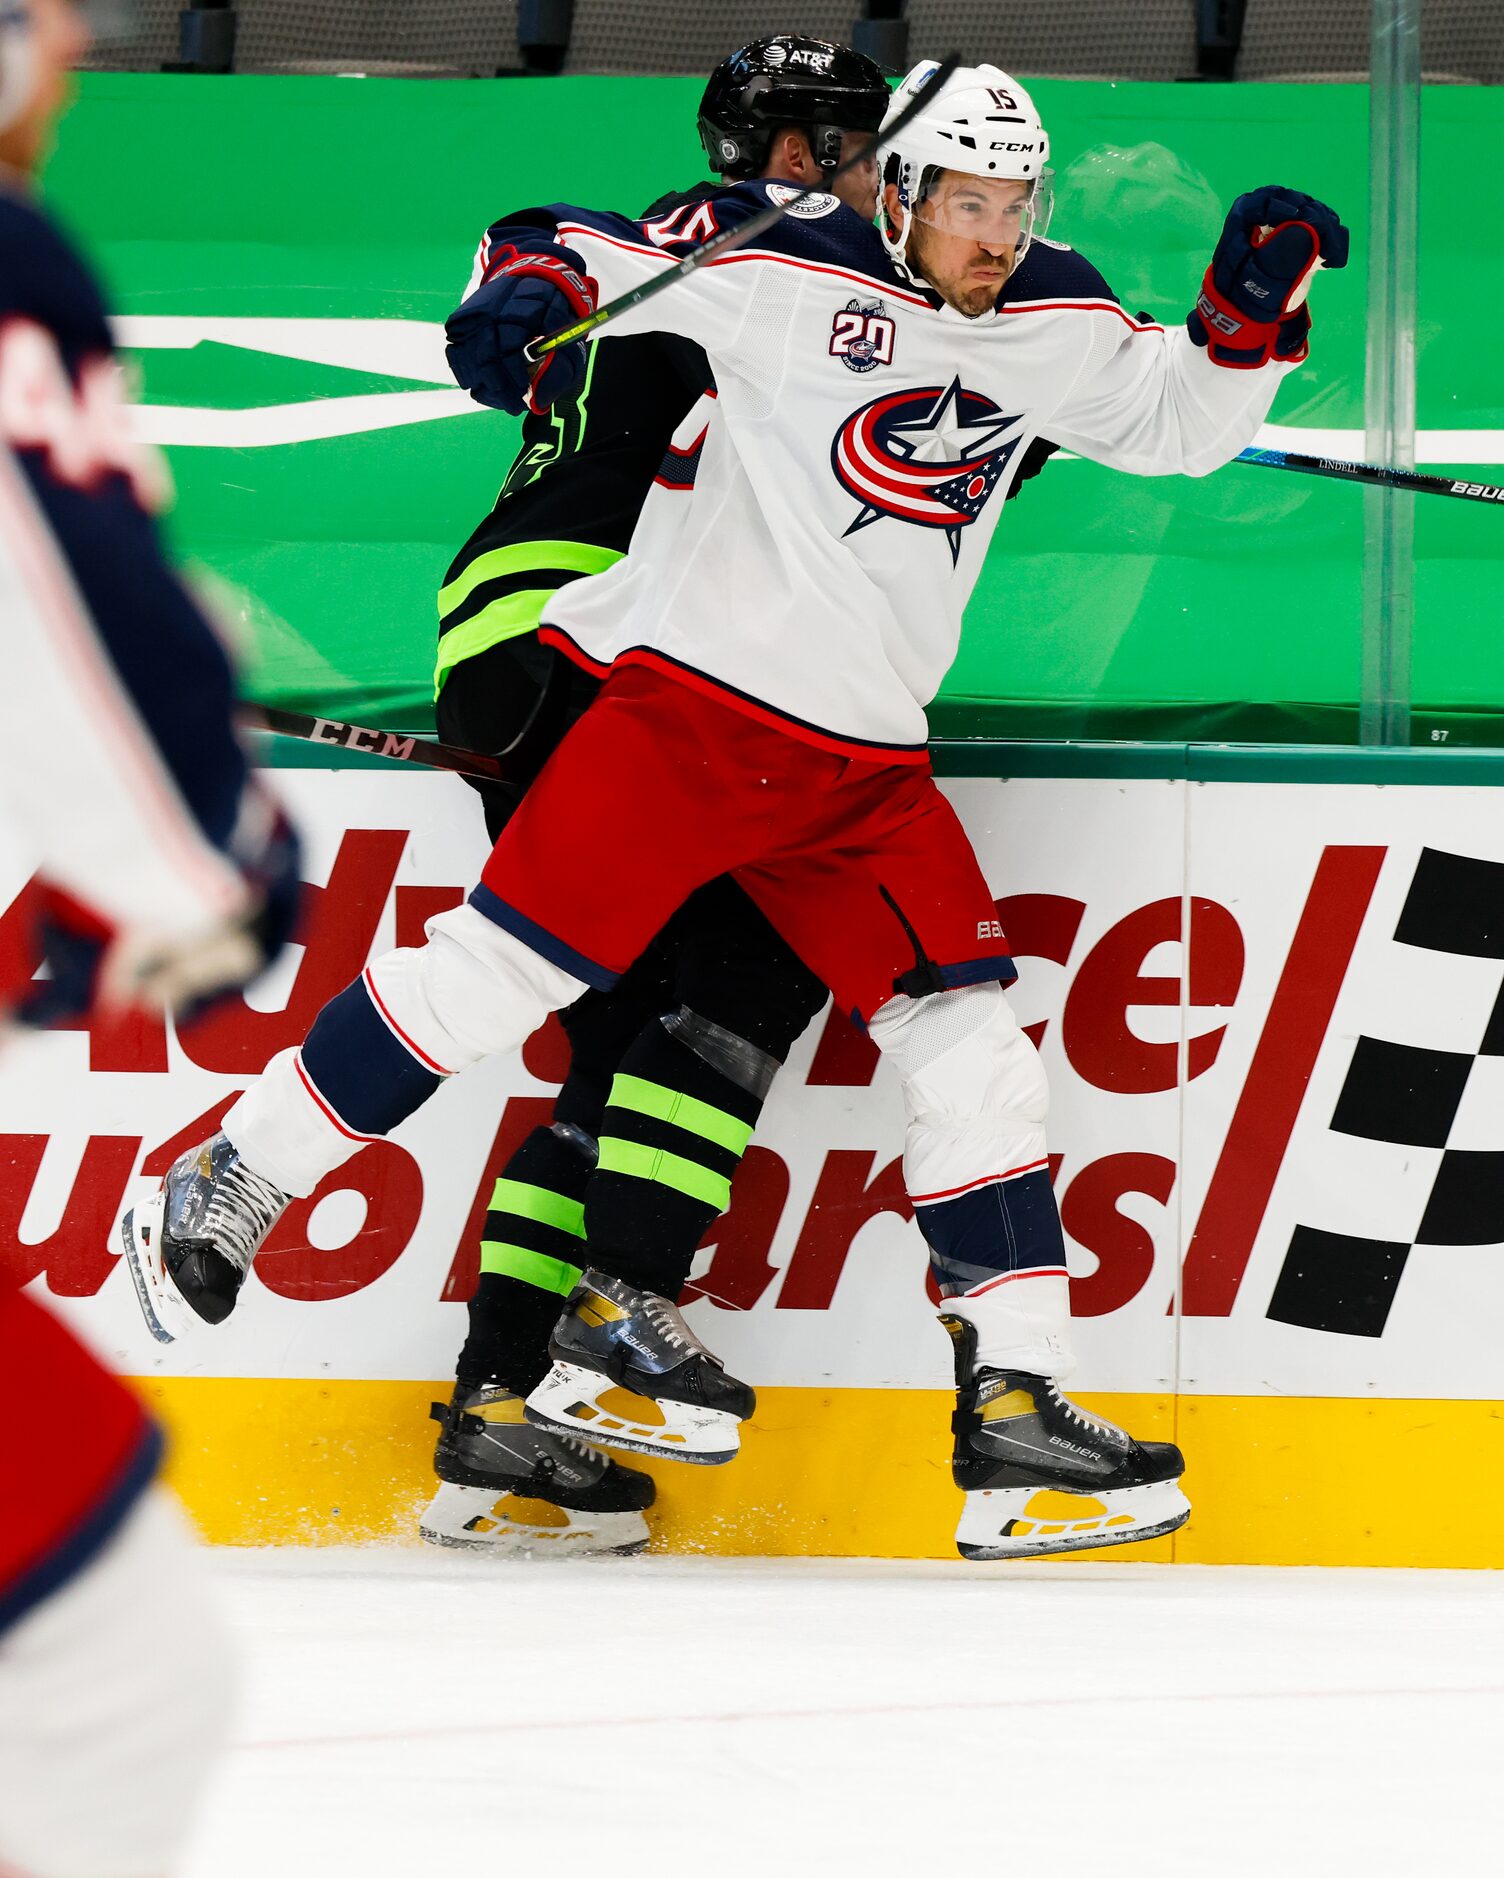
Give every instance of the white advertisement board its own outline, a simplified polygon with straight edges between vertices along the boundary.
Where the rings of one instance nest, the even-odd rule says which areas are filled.
[[[1044,779],[947,784],[978,849],[1020,968],[1014,1003],[1038,1037],[1053,1087],[1051,1144],[1073,1275],[1082,1389],[1120,1392],[1486,1398],[1504,1395],[1497,1330],[1504,1308],[1504,822],[1494,790]],[[230,1323],[166,1350],[147,1338],[115,1251],[114,1222],[359,969],[469,887],[484,853],[475,799],[452,777],[366,771],[284,771],[275,781],[304,830],[315,903],[306,943],[261,987],[185,1040],[143,1024],[28,1039],[10,1053],[0,1085],[0,1208],[26,1277],[45,1283],[74,1323],[131,1374],[436,1379],[449,1373],[461,1338],[480,1215],[501,1160],[546,1111],[561,1070],[559,1042],[549,1034],[450,1083],[389,1142],[366,1149],[283,1219]],[[735,1372],[763,1385],[935,1387],[947,1381],[948,1349],[926,1294],[924,1248],[901,1195],[899,1090],[863,1039],[829,1009],[804,1036],[776,1087],[727,1216],[697,1264],[692,1322]],[[25,883],[0,877],[0,905]]]

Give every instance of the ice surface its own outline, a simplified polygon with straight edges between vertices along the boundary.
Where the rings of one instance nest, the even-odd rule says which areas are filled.
[[[1194,1874],[1196,1878],[1500,1871],[1499,1755],[1504,1745],[1504,1575],[1072,1564],[1026,1566],[770,1560],[502,1562],[443,1552],[352,1550],[217,1553],[214,1566],[244,1649],[246,1690],[239,1735],[187,1865],[187,1878],[444,1878],[444,1874],[804,1874]]]

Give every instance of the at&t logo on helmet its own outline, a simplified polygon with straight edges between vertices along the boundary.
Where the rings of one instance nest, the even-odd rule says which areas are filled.
[[[1006,414],[986,395],[963,389],[956,378],[948,387],[935,386],[891,392],[872,401],[848,416],[833,440],[831,460],[835,476],[862,506],[844,533],[849,535],[884,518],[945,531],[954,561],[958,560],[963,530],[980,516],[1023,437],[1025,418]]]

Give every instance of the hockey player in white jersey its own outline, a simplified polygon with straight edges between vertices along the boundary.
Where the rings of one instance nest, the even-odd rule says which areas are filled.
[[[302,1049],[279,1058],[227,1116],[228,1167],[272,1196],[304,1194],[367,1139],[387,1133],[461,1067],[523,1039],[546,1011],[616,977],[685,895],[721,871],[732,874],[900,1071],[908,1119],[904,1172],[957,1351],[956,1478],[967,1494],[956,1542],[968,1557],[1002,1557],[1123,1543],[1174,1529],[1187,1515],[1180,1452],[1091,1420],[1059,1392],[1071,1366],[1067,1269],[1045,1151],[1046,1080],[1002,990],[1016,973],[975,855],[928,770],[924,709],[955,655],[964,607],[1024,448],[1038,436],[1132,474],[1209,473],[1251,441],[1286,370],[1306,356],[1305,291],[1317,262],[1345,263],[1347,232],[1325,206],[1284,188],[1259,189],[1235,203],[1186,328],[1171,332],[1125,313],[1089,262],[1046,238],[1048,138],[1027,93],[1001,70],[959,70],[888,150],[878,229],[835,200],[748,182],[690,213],[647,224],[568,206],[520,212],[491,227],[473,291],[449,324],[451,363],[478,400],[512,410],[547,402],[580,371],[576,347],[531,366],[528,343],[650,277],[685,249],[781,200],[794,210],[756,245],[729,252],[601,332],[676,331],[708,351],[719,396],[649,498],[625,561],[561,590],[544,611],[542,637],[606,681],[503,833],[467,905],[430,921],[426,946],[388,953],[322,1012]],[[530,1419],[599,1442],[701,1461],[730,1459],[754,1399],[694,1337],[669,1300],[587,1271],[553,1337],[554,1370],[529,1400]],[[156,1237],[158,1263],[220,1255],[244,1271],[243,1244]],[[1030,1514],[1041,1489],[1077,1495],[1076,1518]],[[667,1155],[694,1116],[663,1113],[653,1151]],[[896,94],[895,114],[936,70],[926,64]],[[620,1411],[619,1386],[646,1397],[640,1416]]]

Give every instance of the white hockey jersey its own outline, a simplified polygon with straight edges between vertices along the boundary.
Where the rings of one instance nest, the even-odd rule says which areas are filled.
[[[1241,371],[1215,367],[1186,334],[1130,317],[1089,262],[1062,244],[1035,242],[992,314],[970,321],[900,275],[872,227],[831,196],[812,197],[755,245],[731,253],[601,329],[603,341],[650,329],[681,334],[707,350],[719,390],[715,414],[694,438],[681,433],[643,510],[626,559],[599,576],[566,584],[543,610],[543,635],[595,670],[634,660],[674,672],[825,746],[897,760],[923,758],[925,713],[957,651],[964,609],[1026,446],[1037,436],[1130,474],[1204,474],[1226,463],[1253,439],[1287,366]],[[547,229],[582,257],[606,300],[662,271],[667,260],[761,209],[780,185],[754,181],[650,223],[561,206],[514,216],[490,230],[488,243]]]

